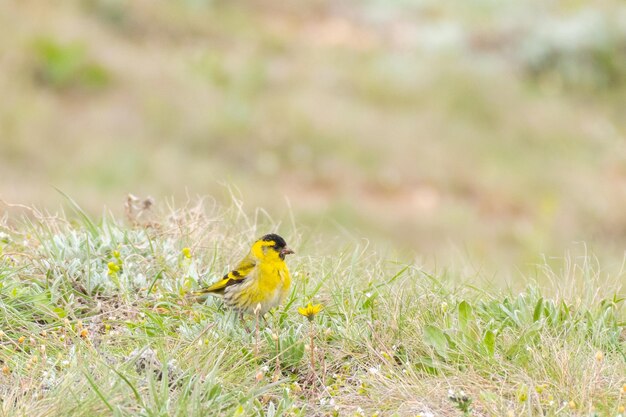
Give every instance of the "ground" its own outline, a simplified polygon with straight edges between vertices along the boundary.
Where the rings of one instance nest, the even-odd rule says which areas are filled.
[[[328,242],[301,234],[289,225],[277,226],[268,219],[255,221],[237,206],[209,209],[198,205],[164,213],[153,207],[125,220],[108,217],[95,222],[72,204],[72,216],[50,218],[34,211],[26,222],[2,226],[0,276],[2,282],[0,360],[2,364],[0,414],[8,416],[98,415],[259,416],[335,415],[344,416],[523,416],[618,416],[626,403],[625,309],[618,278],[606,276],[591,257],[568,258],[558,271],[545,268],[539,277],[523,277],[521,292],[474,285],[452,271],[433,271],[389,257],[373,244],[358,241]],[[247,251],[251,237],[271,230],[280,231],[299,254],[288,259],[295,285],[286,302],[261,321],[250,315],[244,324],[217,300],[197,300],[192,291],[222,276]],[[310,321],[298,312],[309,303],[322,308]]]

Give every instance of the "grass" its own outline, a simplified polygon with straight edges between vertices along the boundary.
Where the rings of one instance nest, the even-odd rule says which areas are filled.
[[[96,222],[74,207],[75,215],[48,216],[33,210],[24,220],[6,216],[0,230],[0,320],[2,332],[0,343],[0,416],[104,415],[132,416],[297,416],[301,415],[380,416],[531,416],[618,416],[626,403],[626,357],[624,296],[617,276],[606,276],[590,256],[564,260],[561,270],[542,269],[536,278],[520,278],[521,292],[471,285],[459,272],[431,271],[398,260],[381,248],[357,240],[323,241],[296,227],[297,221],[282,224],[261,211],[250,216],[237,203],[229,207],[196,205],[179,208],[153,207],[130,211],[126,221],[106,215]],[[244,253],[252,239],[270,230],[278,230],[298,252],[289,262],[295,285],[285,305],[269,314],[258,339],[245,331],[235,316],[212,299],[196,304],[186,294],[226,272]],[[310,302],[324,306],[310,324],[297,310]]]

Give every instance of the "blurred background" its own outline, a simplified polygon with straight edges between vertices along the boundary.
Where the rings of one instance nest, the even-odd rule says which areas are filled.
[[[302,232],[321,235],[366,237],[429,264],[443,266],[458,259],[485,274],[524,271],[545,257],[560,256],[584,243],[608,266],[621,266],[626,240],[626,3],[619,1],[472,0],[462,1],[422,0],[263,0],[255,1],[221,0],[67,0],[56,2],[0,1],[0,199],[54,210],[64,202],[56,186],[96,216],[106,207],[121,215],[127,193],[154,197],[157,203],[201,194],[228,204],[233,193],[249,211],[262,206],[276,219],[288,222],[290,210]]]

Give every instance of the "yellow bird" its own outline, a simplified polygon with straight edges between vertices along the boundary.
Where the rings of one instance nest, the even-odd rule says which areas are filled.
[[[291,278],[284,256],[295,253],[287,245],[284,239],[276,234],[267,234],[254,242],[249,253],[235,268],[216,283],[195,293],[196,295],[207,294],[222,297],[226,305],[235,309],[242,313],[250,313],[262,315],[282,302],[287,295],[291,284]]]

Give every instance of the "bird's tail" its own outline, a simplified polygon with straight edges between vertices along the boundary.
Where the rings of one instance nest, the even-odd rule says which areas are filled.
[[[209,296],[223,297],[223,290],[216,290],[211,286],[206,288],[202,288],[196,291],[193,291],[186,294],[186,298],[193,300],[193,302],[197,302],[201,303],[207,300]]]
[[[189,293],[190,295],[198,297],[202,297],[206,298],[209,295],[216,296],[220,297],[223,296],[223,289],[213,289],[210,287],[206,288],[203,288],[193,292]]]

